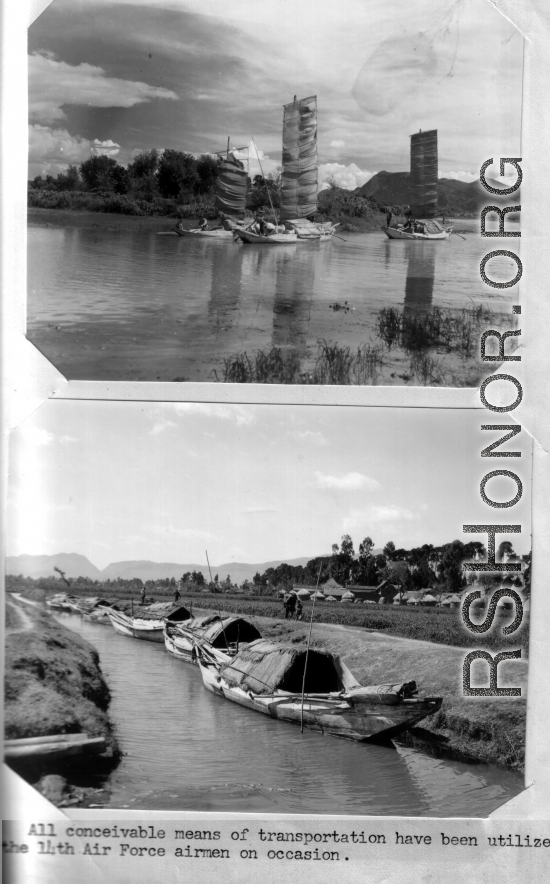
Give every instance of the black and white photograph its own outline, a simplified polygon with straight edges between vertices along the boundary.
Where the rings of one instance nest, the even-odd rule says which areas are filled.
[[[13,434],[8,511],[5,723],[7,764],[55,805],[66,808],[397,816],[485,817],[523,790],[531,571],[530,500],[531,438],[522,433],[511,443],[523,458],[524,494],[515,511],[522,533],[496,534],[495,563],[516,563],[515,572],[474,570],[488,557],[489,536],[463,532],[463,524],[484,522],[484,503],[474,491],[484,473],[480,452],[487,441],[476,409],[380,408],[192,403],[51,402],[27,419]],[[521,687],[521,697],[464,696],[463,658],[476,648],[492,653],[519,649],[522,656],[498,664],[499,687]],[[493,627],[481,635],[466,631],[460,616],[465,597],[474,592],[468,609],[473,623],[484,623],[497,590]],[[514,484],[506,475],[491,478],[485,488],[495,501],[507,501]],[[484,688],[490,677],[486,659],[471,664],[471,685]],[[518,604],[524,615],[517,628]]]
[[[486,243],[480,237],[480,209],[486,202],[519,210],[506,212],[506,230],[519,237],[520,190],[511,197],[489,194],[480,183],[480,168],[491,157],[520,157],[524,39],[515,25],[487,0],[340,0],[265,0],[261,3],[246,0],[54,0],[28,29],[29,111],[27,337],[67,380],[474,387],[490,372],[479,356],[479,336],[485,328],[516,329],[516,262],[503,255],[488,260],[487,274],[499,287],[485,285],[478,274]],[[488,185],[499,192],[516,183],[516,169],[494,163],[484,171]],[[486,230],[498,233],[498,214],[486,216]]]

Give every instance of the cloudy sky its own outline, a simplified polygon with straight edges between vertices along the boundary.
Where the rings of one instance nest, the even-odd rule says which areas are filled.
[[[235,561],[255,563],[330,553],[331,545],[349,532],[357,548],[364,536],[371,536],[378,548],[391,539],[398,546],[439,545],[457,538],[469,539],[461,530],[464,523],[520,523],[523,535],[510,537],[518,552],[528,552],[530,439],[524,431],[511,443],[524,454],[511,467],[520,470],[525,489],[522,501],[511,510],[493,511],[480,500],[479,481],[494,466],[479,454],[497,435],[479,430],[487,415],[478,410],[418,409],[259,405],[119,403],[115,402],[50,401],[14,431],[10,452],[10,482],[8,502],[8,555],[80,552],[100,568],[114,561],[148,559],[156,561],[205,562],[205,549],[214,565]],[[496,500],[509,500],[516,491],[510,479],[491,479],[486,491]]]
[[[409,135],[420,129],[439,129],[439,175],[473,180],[486,157],[519,155],[523,41],[512,25],[486,0],[296,0],[64,0],[55,0],[29,29],[30,175],[58,172],[89,157],[91,141],[99,141],[125,166],[139,150],[155,147],[185,150],[195,153],[222,150],[229,134],[234,145],[250,145],[253,134],[266,174],[280,164],[282,105],[297,97],[318,96],[320,180],[333,176],[344,187],[360,186],[377,171],[408,170]],[[250,172],[259,169],[254,159]]]

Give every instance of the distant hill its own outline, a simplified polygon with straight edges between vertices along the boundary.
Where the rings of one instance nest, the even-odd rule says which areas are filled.
[[[85,556],[61,553],[53,556],[37,555],[25,555],[6,557],[6,573],[12,575],[22,575],[26,577],[38,577],[57,576],[53,569],[55,565],[65,572],[67,577],[89,577],[94,580],[113,580],[117,578],[130,579],[138,577],[144,581],[166,578],[180,578],[184,572],[200,571],[208,581],[209,577],[207,565],[194,563],[159,563],[147,560],[124,561],[112,563],[101,570],[95,567]],[[284,562],[293,566],[306,565],[315,555],[293,559],[282,559],[261,563],[230,562],[211,566],[213,576],[218,574],[221,581],[229,574],[234,583],[241,583],[245,580],[252,580],[256,572],[262,573],[270,567],[274,568]]]
[[[456,214],[479,214],[480,207],[492,203],[502,205],[508,200],[513,200],[515,204],[520,205],[520,194],[519,190],[509,197],[502,198],[486,192],[478,180],[468,183],[453,179],[440,178],[438,182],[438,207],[439,211],[449,215]],[[404,172],[390,173],[382,170],[354,192],[355,195],[372,198],[382,205],[403,206],[410,204],[410,172]],[[497,187],[503,186],[497,182],[487,178],[488,184]]]
[[[56,577],[60,576],[54,571],[54,566],[60,568],[68,578],[85,577],[95,580],[100,580],[103,573],[84,556],[79,554],[73,554],[60,553],[53,555],[28,555],[10,556],[6,557],[6,574],[16,575],[21,574],[26,577]]]

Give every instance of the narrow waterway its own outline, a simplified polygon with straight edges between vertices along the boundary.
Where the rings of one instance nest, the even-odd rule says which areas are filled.
[[[255,812],[287,812],[421,816],[485,816],[524,788],[519,775],[487,766],[435,759],[413,749],[393,748],[344,741],[295,728],[229,702],[210,693],[203,686],[198,668],[172,658],[160,644],[136,640],[117,634],[111,627],[89,623],[74,615],[60,615],[60,621],[89,640],[99,651],[102,668],[112,692],[110,712],[125,757],[110,777],[111,808]]]

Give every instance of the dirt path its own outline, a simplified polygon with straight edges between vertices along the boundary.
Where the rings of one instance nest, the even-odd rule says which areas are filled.
[[[6,627],[5,632],[7,634],[26,632],[33,628],[33,624],[27,613],[18,605],[7,599],[7,604],[10,610],[15,613],[15,618],[22,624],[18,627],[10,626]]]

